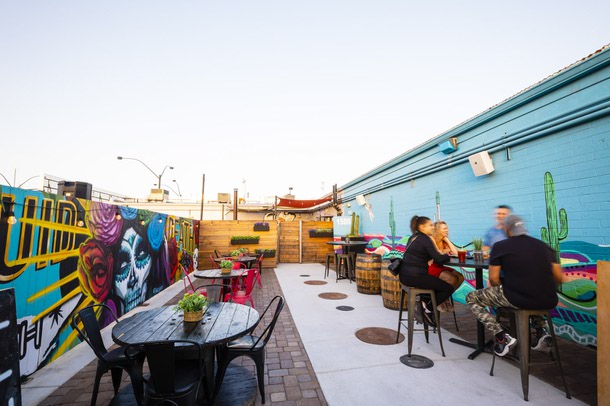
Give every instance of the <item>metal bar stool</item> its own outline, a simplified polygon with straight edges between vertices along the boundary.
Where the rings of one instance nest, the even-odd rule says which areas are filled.
[[[553,364],[558,363],[567,398],[571,399],[565,378],[553,325],[549,310],[516,309],[514,308],[502,307],[497,310],[504,312],[509,312],[515,315],[516,319],[516,328],[517,342],[519,350],[519,359],[522,387],[524,400],[528,402],[529,382],[529,371],[531,365]],[[552,338],[553,353],[557,356],[555,361],[551,352],[551,362],[544,362],[530,363],[530,316],[544,316],[547,320],[549,331]],[[493,355],[490,374],[492,377],[496,358],[495,352],[492,351]]]
[[[337,254],[336,271],[337,281],[340,279],[345,279],[345,278],[349,279],[351,284],[353,278],[354,272],[353,264],[351,258],[349,254]],[[345,274],[345,276],[341,275]]]
[[[432,300],[434,319],[437,326],[434,330],[438,335],[442,356],[445,357],[440,325],[440,314],[437,308],[436,296],[434,290],[412,287],[404,285],[401,285],[401,293],[399,305],[399,315],[397,337],[396,342],[398,342],[400,335],[400,331],[403,321],[407,320],[408,338],[408,356],[411,356],[413,333],[415,331],[424,331],[426,342],[429,343],[429,329],[425,319],[422,320],[424,325],[424,329],[414,329],[415,300],[417,295],[425,294],[429,294]],[[405,293],[408,295],[408,315],[407,319],[403,319],[402,315],[403,311],[403,306],[402,306]]]
[[[326,279],[328,275],[329,277],[330,271],[330,266],[331,260],[334,265],[336,270],[337,266],[336,255],[333,251],[333,253],[328,253],[326,254],[325,267],[324,279]]]

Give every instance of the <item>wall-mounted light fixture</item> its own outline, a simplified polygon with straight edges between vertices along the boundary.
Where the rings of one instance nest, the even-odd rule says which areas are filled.
[[[454,152],[458,149],[458,142],[457,138],[453,137],[447,140],[442,142],[438,144],[439,149],[442,153],[447,154]]]

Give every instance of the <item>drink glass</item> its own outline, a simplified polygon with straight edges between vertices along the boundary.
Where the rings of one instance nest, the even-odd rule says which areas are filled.
[[[458,250],[457,255],[458,253],[458,260],[460,263],[464,263],[466,259],[466,250]]]

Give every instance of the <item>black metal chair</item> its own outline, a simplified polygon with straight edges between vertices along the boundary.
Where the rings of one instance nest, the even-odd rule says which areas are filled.
[[[124,354],[123,347],[108,351],[104,345],[98,321],[104,311],[108,311],[116,321],[118,321],[116,316],[109,306],[102,304],[98,304],[89,306],[79,311],[72,317],[71,324],[74,329],[78,333],[79,337],[91,347],[98,359],[95,379],[91,402],[92,406],[96,403],[101,378],[106,372],[111,371],[114,393],[116,395],[120,385],[123,370],[127,371],[131,379],[134,393],[137,401],[141,402],[142,397],[143,385],[141,378],[143,363],[144,358],[142,354],[134,354],[132,362]]]
[[[213,251],[215,256],[217,257],[215,258],[220,258],[224,256],[219,252],[221,251],[215,250]]]
[[[143,352],[145,356],[150,370],[150,375],[147,379],[141,376],[142,381],[145,382],[144,401],[145,405],[162,405],[166,404],[177,405],[196,405],[202,380],[205,375],[201,347],[197,342],[186,340],[175,340],[173,341],[160,341],[129,345],[125,347],[124,352],[126,357],[135,363]],[[195,357],[188,357],[184,358],[179,355],[183,352],[189,354],[195,354]],[[141,405],[142,401],[137,403]]]
[[[278,295],[273,298],[262,313],[259,320],[261,320],[276,301],[273,317],[260,336],[248,335],[231,342],[226,345],[219,348],[218,367],[214,396],[218,394],[223,381],[226,370],[231,361],[236,358],[242,356],[248,356],[255,362],[257,373],[257,379],[263,405],[265,402],[264,379],[265,347],[272,334],[280,313],[284,305],[284,298]]]

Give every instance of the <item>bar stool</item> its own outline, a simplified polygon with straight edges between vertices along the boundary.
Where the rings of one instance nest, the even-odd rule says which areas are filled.
[[[329,277],[330,270],[330,266],[331,260],[334,265],[336,270],[337,266],[336,255],[333,251],[333,253],[328,253],[326,254],[325,265],[325,269],[324,278],[325,280],[328,275]]]
[[[351,258],[349,254],[338,254],[336,258],[336,275],[337,277],[336,281],[347,278],[352,282],[354,272],[353,265]],[[340,276],[345,272],[346,276]]]
[[[568,389],[564,374],[551,316],[549,310],[515,309],[515,308],[502,307],[497,310],[514,314],[516,318],[516,328],[517,342],[519,349],[519,359],[522,388],[524,396],[524,400],[528,402],[529,382],[529,371],[531,365],[537,365],[558,363],[567,398],[572,399]],[[547,321],[550,334],[552,338],[553,351],[556,356],[556,361],[551,353],[551,362],[534,363],[530,363],[530,316],[544,316]],[[496,354],[492,351],[493,357],[490,375],[493,376]]]
[[[399,304],[399,312],[398,329],[396,342],[398,342],[400,335],[400,331],[403,321],[407,320],[408,338],[408,356],[412,355],[411,354],[412,349],[413,331],[424,331],[426,342],[429,343],[429,330],[425,318],[422,317],[422,321],[424,325],[424,329],[414,329],[415,300],[417,295],[425,294],[429,294],[432,300],[434,319],[437,326],[434,330],[438,335],[442,356],[445,357],[440,325],[440,314],[437,309],[437,305],[436,296],[434,290],[419,288],[403,285],[401,283],[401,294]],[[403,301],[405,293],[408,295],[408,319],[402,319],[403,307]]]

